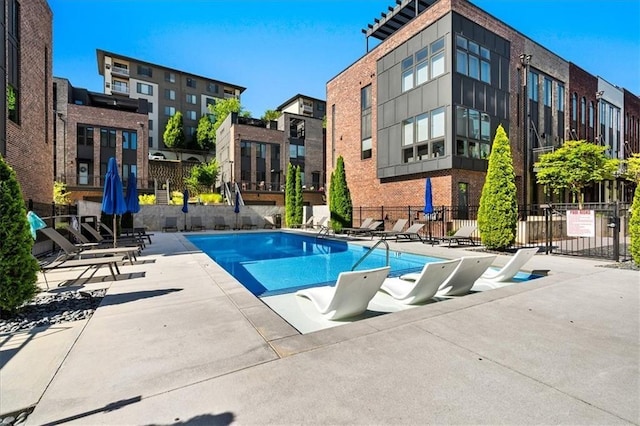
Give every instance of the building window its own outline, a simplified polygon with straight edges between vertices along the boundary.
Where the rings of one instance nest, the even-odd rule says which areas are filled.
[[[175,100],[176,98],[176,94],[175,90],[169,89],[165,89],[165,99],[171,100]]]
[[[196,120],[196,111],[191,110],[187,110],[185,115],[187,119],[194,120]]]
[[[574,92],[572,96],[571,105],[571,117],[573,122],[577,121],[577,107],[578,109],[577,100],[577,93]]]
[[[93,146],[94,138],[94,128],[89,126],[77,125],[77,144],[85,146]]]
[[[196,96],[192,94],[186,94],[186,102],[189,104],[195,104],[197,103]]]
[[[592,128],[594,127],[594,105],[593,101],[590,101],[589,108],[589,127]]]
[[[558,84],[557,88],[558,90],[558,111],[564,111],[564,102],[565,94],[564,87],[562,84]]]
[[[123,171],[122,178],[123,181],[128,181],[129,177],[130,172],[131,173],[137,178],[137,165],[133,164],[123,164],[123,168],[122,173]]]
[[[137,85],[137,93],[148,95],[153,95],[153,88],[151,85],[143,83],[138,82]]]
[[[251,144],[248,142],[241,142],[241,156],[249,158],[251,155]]]
[[[415,54],[416,60],[416,86],[425,83],[428,79],[428,50],[429,49],[425,48],[420,50]]]
[[[430,58],[431,66],[431,74],[430,78],[433,79],[445,73],[445,54],[444,49],[445,45],[444,38],[441,38],[431,43],[430,47],[431,59]]]
[[[456,72],[487,83],[491,83],[490,51],[486,48],[481,46],[477,43],[467,39],[460,35],[456,35]]]
[[[153,113],[153,104],[152,102],[148,102],[148,113]]]
[[[316,110],[321,112],[325,110],[325,107],[323,103],[316,103]]]
[[[292,159],[304,159],[305,155],[305,149],[304,145],[299,145],[291,144],[289,147],[290,152],[289,153],[289,158]]]
[[[414,86],[413,81],[414,83],[413,68],[413,57],[409,57],[402,61],[402,92],[412,89]]]
[[[265,143],[257,143],[256,146],[256,158],[261,159],[266,159],[266,147],[267,147]]]
[[[490,139],[491,128],[489,115],[483,112],[461,106],[456,106],[456,145],[455,152],[456,156],[484,159],[488,158],[490,151]]]
[[[167,71],[165,71],[164,76],[164,78],[166,82],[175,83],[176,78],[175,73]]]
[[[361,159],[367,159],[372,157],[372,101],[371,97],[372,93],[372,89],[371,84],[361,89]]]
[[[439,108],[432,111],[407,119],[402,122],[402,147],[403,145],[402,158],[404,163],[429,159],[445,155],[444,143],[445,129],[445,108]]]
[[[551,107],[552,105],[552,81],[549,79],[545,77],[544,80],[543,94],[544,106]]]
[[[138,75],[150,77],[152,77],[152,71],[151,67],[140,65],[137,66],[137,71]]]
[[[148,120],[148,128],[149,130],[153,130],[154,126],[154,124],[153,120],[149,119],[151,120]]]
[[[127,82],[125,82],[117,80],[113,80],[112,83],[112,92],[127,94],[129,93],[129,87]]]
[[[123,130],[122,133],[122,145],[123,149],[136,150],[137,150],[137,132],[135,131],[131,131]]]
[[[175,107],[171,106],[165,106],[164,112],[165,116],[171,116],[175,115],[176,111]]]
[[[101,147],[116,148],[116,129],[100,128],[100,139]]]
[[[187,86],[192,88],[196,88],[196,80],[192,78],[187,78],[186,80],[186,84]]]
[[[208,83],[207,86],[207,92],[214,93],[218,93],[219,89],[217,84],[213,83]]]
[[[538,102],[538,85],[539,87],[538,77],[539,77],[537,73],[529,70],[527,87],[528,89],[528,96],[531,101]]]
[[[580,109],[580,121],[581,125],[584,125],[586,122],[586,98],[584,97],[581,98]]]

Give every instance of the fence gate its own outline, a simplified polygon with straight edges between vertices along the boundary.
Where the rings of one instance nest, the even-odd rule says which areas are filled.
[[[629,203],[613,202],[611,203],[586,203],[580,208],[575,204],[556,204],[540,205],[540,210],[544,211],[545,243],[545,251],[548,253],[607,259],[618,261],[625,261],[630,259],[629,214]]]

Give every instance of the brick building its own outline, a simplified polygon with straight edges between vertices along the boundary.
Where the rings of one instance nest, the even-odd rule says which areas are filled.
[[[52,12],[45,0],[35,0],[27,1],[7,0],[2,2],[0,22],[2,38],[2,68],[0,86],[0,101],[5,112],[0,120],[0,153],[15,170],[22,189],[24,200],[31,199],[36,202],[49,203],[53,200],[53,106],[51,93],[52,75]]]
[[[327,174],[331,173],[339,155],[344,158],[348,181],[355,206],[393,205],[423,205],[424,179],[431,176],[435,204],[458,207],[461,212],[479,203],[491,146],[498,124],[503,126],[510,140],[520,203],[528,206],[546,201],[541,189],[536,186],[533,165],[539,155],[559,147],[575,129],[594,141],[596,132],[586,125],[571,127],[568,93],[574,94],[572,75],[577,79],[575,92],[585,99],[586,112],[592,100],[594,111],[598,105],[616,120],[616,110],[621,102],[615,87],[596,77],[590,77],[572,64],[465,0],[400,0],[363,32],[367,38],[376,38],[381,42],[327,83]],[[616,125],[599,133],[612,145],[611,155],[620,156]],[[595,99],[600,90],[605,94]]]
[[[67,79],[54,77],[53,90],[55,102],[55,160],[54,160],[56,180],[66,183],[73,199],[100,199],[109,157],[117,158],[123,183],[126,185],[130,172],[136,176],[138,188],[143,189],[149,187],[148,174],[147,118],[147,99],[132,99],[107,95],[73,87]]]
[[[236,182],[242,192],[245,202],[253,204],[284,204],[282,193],[285,184],[288,163],[300,167],[306,202],[310,204],[324,204],[324,188],[326,184],[325,163],[325,135],[323,124],[324,101],[297,95],[277,108],[282,113],[277,121],[265,122],[261,120],[230,114],[218,129],[216,142],[217,158],[220,169],[220,180],[227,183]],[[277,191],[278,195],[270,194]]]
[[[104,93],[119,97],[135,99],[146,99],[149,104],[147,122],[148,135],[146,145],[154,158],[176,159],[176,153],[166,148],[163,141],[163,135],[168,119],[178,111],[182,113],[187,147],[181,150],[180,159],[190,159],[204,162],[208,153],[196,150],[194,142],[199,119],[208,112],[208,104],[214,104],[218,99],[240,98],[245,88],[240,86],[133,58],[115,53],[97,49],[98,72],[104,77]]]

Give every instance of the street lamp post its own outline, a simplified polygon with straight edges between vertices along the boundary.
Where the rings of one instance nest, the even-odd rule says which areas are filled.
[[[519,56],[523,71],[523,94],[524,98],[523,107],[523,116],[525,122],[523,128],[523,142],[524,146],[523,153],[523,203],[524,205],[522,217],[526,220],[528,213],[528,203],[529,169],[529,158],[530,136],[530,116],[529,105],[528,82],[530,62],[532,57],[530,54],[522,54]]]

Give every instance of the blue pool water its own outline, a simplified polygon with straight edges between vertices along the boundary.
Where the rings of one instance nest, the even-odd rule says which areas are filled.
[[[350,271],[354,264],[367,252],[369,248],[343,242],[281,232],[211,235],[188,235],[188,240],[201,250],[233,276],[256,296],[266,296],[292,292],[302,288],[334,284],[340,272]],[[426,262],[438,261],[443,259],[391,251],[389,255],[391,269],[390,276],[420,271]],[[386,249],[377,248],[358,266],[357,270],[376,268],[386,266]]]

